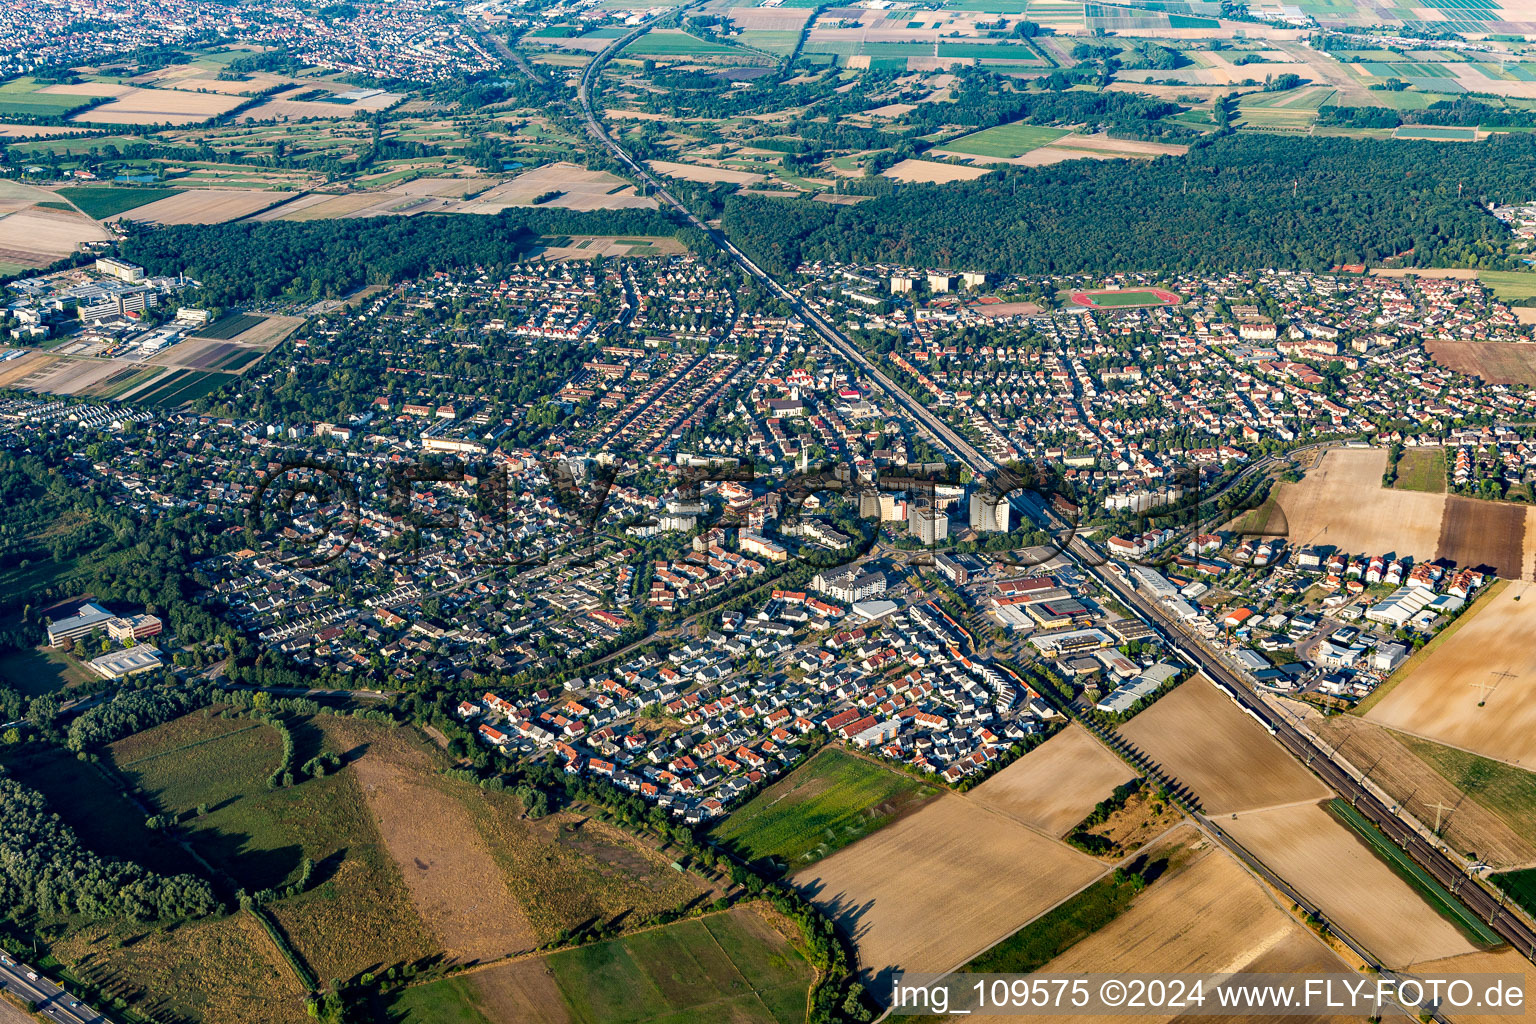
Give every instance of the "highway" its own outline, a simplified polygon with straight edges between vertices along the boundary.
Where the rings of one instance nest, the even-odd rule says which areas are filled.
[[[1203,646],[1184,636],[1163,611],[1105,568],[1107,559],[1083,539],[1074,537],[1067,546],[1069,555],[1109,591],[1116,594],[1157,630],[1184,660],[1226,686],[1240,705],[1265,723],[1277,740],[1457,897],[1524,956],[1536,963],[1536,932],[1502,906],[1503,901],[1466,874],[1451,857],[1427,841],[1332,758],[1331,753],[1313,744]],[[592,104],[592,86],[607,60],[651,27],[646,24],[609,45],[586,67],[577,94],[589,133],[654,192],[655,197],[712,240],[740,268],[786,302],[826,342],[858,368],[940,445],[978,476],[1001,468],[951,427],[911,397],[814,310],[749,259],[720,232],[706,225],[607,133]],[[1247,861],[1253,858],[1209,819],[1202,819],[1212,832]],[[1046,506],[1042,506],[1045,525],[1066,532],[1066,525]]]
[[[0,988],[17,1000],[38,1006],[37,1017],[46,1021],[58,1021],[64,1024],[112,1024],[109,1018],[77,1000],[66,991],[30,967],[6,957],[0,960]],[[7,1003],[0,1002],[0,1021],[16,1020],[35,1024],[34,1019]],[[28,974],[36,974],[35,981]]]

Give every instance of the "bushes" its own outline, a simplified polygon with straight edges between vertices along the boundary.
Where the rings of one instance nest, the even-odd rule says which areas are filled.
[[[208,703],[207,695],[198,689],[161,689],[122,694],[108,702],[88,709],[73,722],[68,732],[67,745],[70,750],[79,752],[91,747],[103,745],[123,737],[171,720]]]

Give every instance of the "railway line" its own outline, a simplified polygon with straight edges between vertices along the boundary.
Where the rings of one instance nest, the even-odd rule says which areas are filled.
[[[1064,552],[1092,577],[1151,625],[1180,657],[1229,689],[1238,705],[1267,729],[1281,744],[1373,824],[1523,956],[1536,963],[1536,931],[1504,906],[1504,898],[1490,891],[1377,798],[1326,751],[1304,736],[1205,648],[1184,636],[1165,614],[1113,573],[1104,571],[1108,560],[1082,537],[1072,537]],[[823,317],[739,250],[724,234],[695,215],[607,132],[593,106],[593,86],[606,61],[651,27],[646,24],[609,45],[586,68],[578,88],[578,101],[590,135],[651,190],[658,200],[707,237],[741,269],[785,302],[820,338],[855,366],[937,443],[978,476],[1002,468],[904,390]],[[1208,829],[1246,863],[1255,864],[1254,858],[1209,818],[1201,818]],[[1071,529],[1045,504],[1035,518],[1071,537]],[[1262,872],[1310,911],[1316,911],[1265,868]],[[1368,950],[1356,949],[1374,964],[1378,962]]]

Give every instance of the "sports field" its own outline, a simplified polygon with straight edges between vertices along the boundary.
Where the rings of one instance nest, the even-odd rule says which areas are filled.
[[[965,136],[944,146],[944,150],[986,157],[1015,158],[1070,134],[1069,129],[1053,128],[1022,124],[1011,124],[999,126]]]
[[[1174,305],[1182,302],[1183,298],[1175,293],[1160,289],[1133,290],[1104,289],[1098,290],[1073,291],[1070,295],[1071,303],[1097,308],[1118,308]]]

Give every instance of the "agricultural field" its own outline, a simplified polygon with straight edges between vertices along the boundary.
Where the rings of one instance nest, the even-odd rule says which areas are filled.
[[[89,96],[66,95],[45,91],[48,87],[27,75],[0,84],[0,117],[15,116],[32,116],[55,117],[66,115],[89,102]]]
[[[971,799],[1053,836],[1061,836],[1084,819],[1115,787],[1135,777],[1131,769],[1080,726],[1073,724],[975,788],[969,795]]]
[[[95,185],[69,186],[58,189],[58,193],[72,203],[88,216],[96,220],[106,220],[140,207],[181,194],[182,189],[129,186]]]
[[[944,145],[943,149],[950,152],[986,157],[1015,158],[1070,134],[1070,130],[1022,124],[1009,124],[995,127],[971,134]]]
[[[165,89],[147,89],[86,83],[82,86],[54,86],[52,92],[73,89],[82,90],[74,95],[77,100],[83,95],[111,95],[110,101],[73,116],[74,122],[101,125],[154,124],[159,125],[178,125],[197,124],[229,111],[243,102],[240,97],[209,93],[202,93]]]
[[[938,795],[940,789],[888,769],[871,760],[834,748],[827,748],[744,804],[711,832],[712,836],[750,861],[770,860],[795,871],[863,838]]]
[[[982,177],[989,173],[986,169],[912,158],[900,161],[883,172],[883,176],[903,182],[920,183],[942,183],[971,180]]]
[[[1303,803],[1242,813],[1221,822],[1223,829],[1320,909],[1329,919],[1392,967],[1473,951],[1475,946],[1455,923],[1438,913],[1366,840],[1317,803]]]
[[[1457,372],[1477,377],[1490,384],[1536,386],[1536,345],[1505,343],[1430,339],[1425,342],[1426,350],[1435,361]]]
[[[537,1024],[681,1024],[727,1021],[737,1024],[796,1024],[804,1019],[806,994],[813,973],[794,945],[756,906],[740,906],[725,912],[681,921],[652,931],[499,966],[404,990],[390,1005],[390,1019],[401,1024],[496,1024],[513,1020]]]
[[[298,193],[260,190],[240,190],[207,188],[188,190],[133,209],[130,219],[141,222],[168,225],[193,224],[215,224],[242,218],[293,198]]]
[[[229,340],[263,322],[264,318],[258,315],[236,313],[227,315],[212,323],[199,328],[194,337],[220,340]]]
[[[1396,476],[1393,485],[1394,489],[1437,493],[1444,493],[1446,489],[1446,457],[1444,448],[1417,448],[1404,450],[1398,462]]]
[[[1439,555],[1441,528],[1446,501],[1445,496],[1384,488],[1380,484],[1386,468],[1386,450],[1378,448],[1338,448],[1327,451],[1319,465],[1307,472],[1301,483],[1280,483],[1273,491],[1274,503],[1283,514],[1279,524],[1291,546],[1324,545],[1348,552],[1390,553],[1430,561]]]
[[[1420,661],[1403,666],[1407,673],[1393,680],[1390,692],[1366,712],[1368,719],[1396,730],[1513,764],[1536,765],[1536,673],[1525,645],[1509,642],[1512,637],[1530,636],[1536,628],[1536,592],[1530,582],[1513,581],[1464,612],[1457,630]]]
[[[652,160],[647,163],[655,171],[661,174],[685,180],[711,184],[720,182],[742,185],[756,184],[765,180],[765,175],[761,174],[712,166],[656,160]]]
[[[44,266],[72,253],[83,243],[104,240],[108,237],[100,226],[83,216],[52,192],[20,183],[6,181],[0,183],[0,262],[17,269]]]
[[[1519,303],[1525,300],[1536,299],[1536,272],[1528,271],[1500,271],[1478,270],[1477,279],[1491,289],[1495,297],[1505,302]]]
[[[891,971],[944,971],[959,965],[1106,871],[1105,865],[992,810],[972,795],[948,795],[792,877],[795,885],[836,921],[856,946],[866,981],[877,998],[888,999]],[[962,916],[951,912],[956,905],[971,908]]]
[[[508,208],[532,206],[535,199],[551,191],[560,191],[562,195],[542,205],[578,210],[635,208],[656,209],[655,199],[638,195],[634,187],[623,179],[603,171],[591,171],[566,162],[556,162],[524,173],[458,205],[455,212],[474,213],[495,213]]]
[[[131,402],[153,408],[171,408],[211,394],[235,378],[230,374],[218,372],[187,369],[178,369],[153,382],[151,387],[134,392],[131,396]]]
[[[1160,763],[1166,772],[1195,792],[1207,812],[1220,813],[1323,799],[1329,791],[1244,712],[1202,675],[1184,683],[1119,728],[1121,735]]]
[[[732,45],[707,41],[679,30],[660,29],[649,32],[626,47],[623,52],[627,56],[647,57],[704,56],[736,55],[743,56],[754,56],[751,52]]]
[[[1190,837],[1185,846],[1175,846],[1166,871],[1137,896],[1128,910],[1042,967],[1043,972],[1070,975],[1087,972],[1114,973],[1343,972],[1346,968],[1340,959],[1231,854],[1203,837]]]
[[[1369,767],[1372,780],[1409,813],[1432,829],[1439,825],[1441,837],[1456,850],[1473,853],[1497,868],[1536,862],[1536,774],[1435,743],[1395,732],[1354,715],[1323,715],[1303,701],[1285,701],[1288,712],[1304,717],[1309,728],[1359,770]]]

